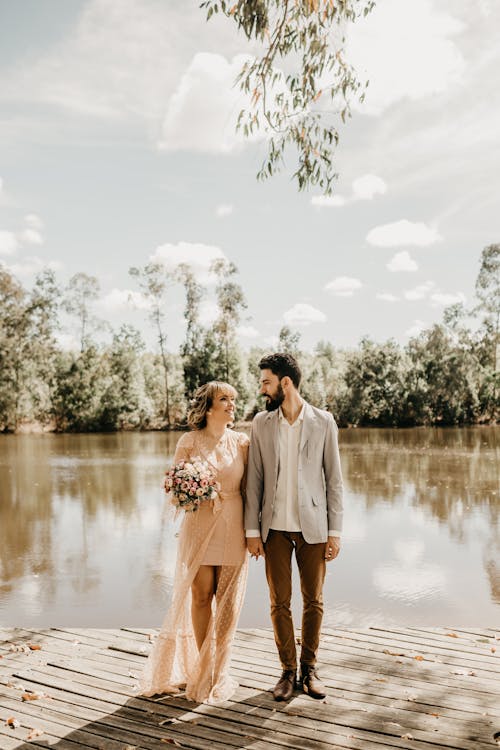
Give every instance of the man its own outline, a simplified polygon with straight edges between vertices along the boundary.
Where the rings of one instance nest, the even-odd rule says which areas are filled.
[[[324,698],[326,693],[316,671],[316,662],[323,612],[322,592],[327,562],[336,558],[340,550],[340,535],[342,523],[342,482],[336,424],[331,414],[310,405],[299,394],[301,371],[294,357],[284,352],[263,357],[259,363],[261,374],[261,394],[266,398],[266,412],[259,413],[253,420],[249,455],[245,510],[245,525],[248,550],[253,557],[265,556],[266,575],[270,593],[271,615],[275,637],[283,672],[273,691],[275,700],[284,701],[292,697],[296,679],[297,657],[291,609],[291,558],[294,550],[300,576],[303,608],[299,683],[305,693],[314,698]]]

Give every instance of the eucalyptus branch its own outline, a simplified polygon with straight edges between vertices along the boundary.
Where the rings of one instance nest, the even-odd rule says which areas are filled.
[[[250,96],[250,105],[240,112],[236,127],[247,137],[260,131],[267,135],[267,154],[257,178],[266,179],[280,170],[290,149],[296,150],[298,166],[293,176],[301,190],[317,184],[326,194],[331,192],[333,182],[338,176],[334,168],[334,157],[339,138],[338,125],[351,116],[352,99],[364,100],[366,85],[359,81],[353,68],[344,59],[344,36],[334,45],[331,39],[332,30],[368,14],[375,5],[374,0],[238,0],[232,4],[223,0],[204,0],[201,5],[207,12],[207,20],[219,12],[235,22],[248,38],[268,42],[262,55],[244,64],[236,80],[242,92]],[[328,94],[334,100],[341,96],[343,105],[339,111],[315,108],[316,101]],[[284,73],[278,66],[278,60],[293,63],[292,72]],[[331,79],[325,83],[321,82],[326,74]]]

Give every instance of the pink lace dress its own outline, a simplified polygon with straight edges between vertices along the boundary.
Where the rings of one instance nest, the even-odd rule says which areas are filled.
[[[148,657],[140,682],[140,694],[145,696],[175,692],[185,687],[186,697],[192,701],[211,703],[227,700],[239,685],[229,676],[230,651],[245,591],[247,572],[247,558],[243,520],[243,505],[241,489],[246,469],[249,439],[246,435],[227,429],[217,448],[210,450],[203,432],[193,431],[182,436],[177,445],[174,461],[199,457],[209,462],[216,470],[221,489],[216,500],[202,505],[197,512],[185,513],[179,535],[173,595],[171,605]],[[215,599],[205,641],[198,653],[191,620],[191,585],[200,565],[220,566]]]

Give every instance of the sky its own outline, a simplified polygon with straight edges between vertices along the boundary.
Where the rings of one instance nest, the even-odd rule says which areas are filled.
[[[266,152],[263,140],[245,141],[234,133],[234,123],[243,99],[233,83],[244,58],[256,52],[226,19],[207,20],[193,0],[0,0],[0,261],[28,288],[44,265],[54,269],[62,283],[79,271],[98,277],[102,291],[94,312],[117,329],[123,322],[137,326],[154,347],[146,302],[127,271],[157,259],[169,267],[189,261],[206,290],[202,311],[206,323],[214,317],[214,282],[207,271],[212,258],[224,257],[236,264],[248,304],[237,334],[242,345],[273,348],[284,323],[299,331],[304,349],[326,339],[339,347],[355,347],[364,335],[380,342],[392,338],[401,343],[441,319],[444,307],[457,301],[472,304],[482,248],[499,240],[500,110],[500,6],[492,0],[379,0],[371,15],[348,29],[346,56],[369,85],[365,102],[353,108],[353,116],[341,129],[336,164],[340,177],[330,198],[313,189],[300,194],[291,178],[294,164],[290,157],[283,175],[261,184],[255,177]],[[169,350],[176,352],[184,334],[182,290],[171,287],[166,305]],[[76,328],[67,320],[58,338],[64,347],[76,346]]]

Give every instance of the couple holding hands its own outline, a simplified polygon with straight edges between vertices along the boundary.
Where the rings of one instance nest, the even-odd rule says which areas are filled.
[[[230,699],[238,684],[229,675],[230,652],[245,591],[249,551],[252,557],[264,556],[274,635],[283,671],[273,691],[274,700],[285,701],[292,697],[297,678],[297,653],[291,609],[293,551],[299,571],[303,605],[299,687],[313,698],[325,698],[325,690],[315,669],[323,611],[323,587],[327,563],[339,554],[342,519],[342,484],[336,424],[331,414],[308,404],[299,394],[301,371],[291,354],[276,353],[260,360],[261,394],[266,398],[266,411],[255,415],[250,438],[229,428],[234,418],[235,390],[228,384],[213,381],[198,388],[188,416],[189,432],[181,435],[173,461],[202,459],[214,469],[220,488],[216,500],[201,504],[197,512],[185,513],[180,532],[172,602],[146,663],[140,682],[140,695],[148,696],[185,690],[186,698],[199,702],[216,703]]]

